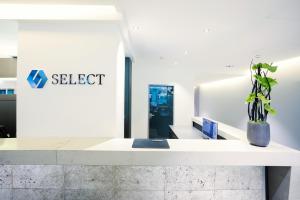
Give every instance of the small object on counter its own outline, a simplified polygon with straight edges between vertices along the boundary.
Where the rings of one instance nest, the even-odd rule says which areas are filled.
[[[166,149],[170,149],[168,142],[166,139],[134,139],[132,146],[132,148],[151,148]]]

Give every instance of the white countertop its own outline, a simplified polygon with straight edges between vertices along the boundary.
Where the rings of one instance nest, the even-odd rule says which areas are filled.
[[[241,140],[245,142],[247,142],[246,132],[237,128],[230,126],[220,122],[216,121],[218,124],[218,135],[228,140]],[[188,126],[177,126],[171,125],[169,126],[171,129],[179,139],[203,139],[203,135],[204,135],[201,131],[194,127],[193,128],[192,124]],[[192,121],[202,126],[203,121],[201,117],[194,117],[193,116]]]
[[[267,148],[256,147],[239,140],[203,140],[181,139],[174,139],[168,140],[171,149],[133,149],[131,146],[134,139],[114,139],[92,138],[63,138],[59,139],[39,138],[31,138],[26,139],[0,139],[0,164],[75,164],[98,165],[240,165],[263,166],[300,166],[300,152],[296,150],[277,144],[270,144]]]
[[[214,120],[212,120],[218,123],[218,135],[222,136],[223,138],[228,139],[241,140],[247,142],[247,139],[246,132],[242,130],[228,125]],[[202,117],[194,117],[193,116],[192,121],[197,123],[198,124],[202,125],[203,119],[202,121]]]
[[[179,139],[204,139],[203,137],[203,133],[194,127],[190,125],[191,126],[178,126],[170,125],[171,130],[173,131],[178,138]]]

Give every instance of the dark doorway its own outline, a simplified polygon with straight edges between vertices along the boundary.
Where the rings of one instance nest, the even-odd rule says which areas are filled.
[[[8,92],[5,93],[7,94],[0,94],[0,138],[16,138],[16,95]]]
[[[127,57],[125,59],[125,99],[124,104],[125,102],[124,109],[124,138],[131,138],[131,104],[132,78],[132,62],[131,58]]]
[[[173,86],[163,85],[149,85],[149,120],[149,138],[162,138],[166,139],[170,138],[169,133],[169,125],[173,125],[173,102],[174,88]]]

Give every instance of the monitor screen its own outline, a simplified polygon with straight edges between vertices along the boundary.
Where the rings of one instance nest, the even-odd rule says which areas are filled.
[[[203,118],[203,121],[202,132],[210,138],[213,139],[217,139],[218,131],[218,127],[217,123],[212,121],[205,118]]]

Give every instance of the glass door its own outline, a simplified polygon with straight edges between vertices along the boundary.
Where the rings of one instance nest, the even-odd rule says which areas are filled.
[[[174,88],[173,86],[165,85],[149,85],[149,109],[148,113],[149,117],[149,138],[162,138],[166,139],[170,138],[169,131],[169,125],[173,125],[173,102]]]

